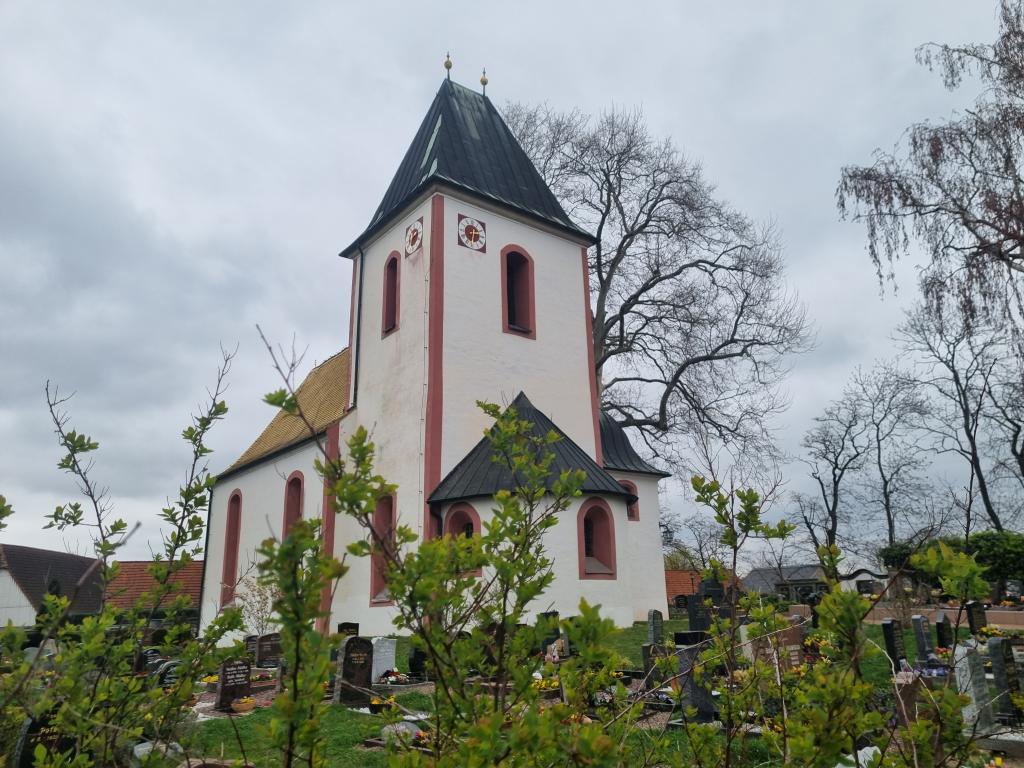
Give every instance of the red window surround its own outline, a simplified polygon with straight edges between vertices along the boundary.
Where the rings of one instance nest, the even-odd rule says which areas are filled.
[[[242,498],[240,490],[236,489],[231,493],[228,502],[222,571],[220,598],[221,607],[228,605],[234,598],[237,575],[237,566],[238,562]]]
[[[632,521],[639,521],[639,498],[635,501],[627,504],[627,520]],[[635,497],[639,496],[636,485],[632,481],[626,480],[619,480],[619,485]]]
[[[534,261],[522,247],[512,244],[502,249],[500,264],[501,272],[502,318],[504,332],[532,339],[536,339]]]
[[[295,523],[302,518],[304,495],[304,478],[301,471],[296,470],[290,474],[286,481],[283,522],[282,529],[282,539],[286,537]]]
[[[469,503],[456,503],[450,508],[446,517],[444,531],[445,535],[457,536],[462,535],[469,537],[479,535],[481,531],[481,525],[479,516],[475,509]]]
[[[616,576],[616,561],[614,523],[611,508],[602,498],[590,498],[581,505],[577,518],[579,579],[603,579],[614,580]]]
[[[373,543],[376,548],[378,540],[383,542],[383,546],[389,550],[394,547],[396,518],[395,514],[396,504],[395,495],[379,498],[376,504],[372,521],[373,535]],[[387,588],[386,574],[387,568],[387,560],[385,552],[378,550],[371,555],[370,606],[392,605],[393,601]]]
[[[400,254],[394,250],[389,256],[385,265],[383,284],[382,315],[382,338],[397,330],[399,325],[400,265]]]

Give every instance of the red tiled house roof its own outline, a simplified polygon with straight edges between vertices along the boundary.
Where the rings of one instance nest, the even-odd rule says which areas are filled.
[[[682,595],[688,596],[696,594],[701,580],[700,571],[696,570],[675,570],[665,569],[665,579],[668,599],[671,601],[677,596]]]
[[[119,575],[107,586],[106,597],[107,604],[120,608],[131,608],[141,595],[154,587],[154,580],[148,570],[153,561],[119,561]],[[172,583],[179,587],[180,592],[189,596],[194,607],[198,608],[200,602],[203,561],[191,561],[175,574]]]

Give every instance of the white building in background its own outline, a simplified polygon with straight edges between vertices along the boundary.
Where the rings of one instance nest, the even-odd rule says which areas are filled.
[[[445,79],[370,224],[340,255],[353,263],[351,323],[347,348],[314,368],[298,390],[300,403],[329,452],[336,453],[359,424],[370,430],[377,449],[376,469],[398,488],[394,497],[379,501],[375,521],[382,533],[400,520],[424,536],[476,533],[490,514],[493,493],[511,482],[494,465],[484,433],[489,421],[476,406],[477,399],[514,405],[540,431],[559,430],[556,469],[579,468],[587,473],[583,496],[564,512],[545,540],[556,570],[554,584],[534,610],[574,615],[582,596],[622,626],[646,617],[648,609],[667,610],[658,516],[658,481],[666,475],[637,456],[624,431],[599,409],[593,359],[586,247],[594,238],[571,222],[487,97]],[[281,535],[296,516],[320,516],[330,507],[314,465],[318,448],[299,419],[280,413],[235,463],[219,475],[211,503],[202,605],[203,625],[234,596],[236,583],[265,537]],[[392,632],[393,607],[380,572],[369,559],[348,559],[351,567],[332,598],[324,596],[331,629],[339,622],[358,621],[363,635]],[[327,550],[341,555],[347,543],[365,535],[351,520],[328,513],[323,526]]]

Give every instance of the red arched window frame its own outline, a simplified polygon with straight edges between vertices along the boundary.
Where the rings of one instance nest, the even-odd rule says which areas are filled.
[[[627,520],[632,521],[638,521],[640,516],[639,501],[639,496],[636,484],[629,480],[618,480],[619,484],[625,490],[633,496],[638,498],[631,503],[627,503]]]
[[[282,539],[287,537],[292,527],[303,515],[304,491],[304,478],[301,471],[296,470],[289,475],[286,481],[282,530]]]
[[[504,332],[532,339],[536,338],[534,261],[524,248],[513,244],[502,249],[500,262],[501,270],[502,319]]]
[[[611,508],[602,498],[590,498],[580,506],[577,518],[579,579],[616,579],[616,555],[614,521]]]
[[[460,502],[452,505],[448,511],[445,521],[444,530],[444,535],[453,535],[478,536],[482,530],[479,516],[473,506],[467,503]]]
[[[389,551],[394,547],[396,518],[396,497],[392,495],[379,498],[375,507],[372,521],[373,535],[372,543],[376,550],[371,554],[370,601],[371,606],[392,605],[393,601],[387,589],[387,556],[377,545],[378,541],[383,542],[383,547]]]
[[[389,256],[385,264],[383,282],[382,313],[382,338],[397,330],[399,326],[400,307],[399,303],[400,291],[400,254],[394,250]]]
[[[235,489],[230,495],[227,509],[220,596],[220,603],[222,607],[228,605],[234,598],[237,576],[241,519],[242,495],[240,489]]]

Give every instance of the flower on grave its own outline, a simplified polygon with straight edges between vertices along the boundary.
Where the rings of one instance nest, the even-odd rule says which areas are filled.
[[[210,684],[219,682],[219,676],[212,674],[206,676],[201,679],[201,683],[202,682],[206,684]]]
[[[254,703],[254,698],[250,696],[246,696],[235,699],[232,703],[245,705],[246,704]]]
[[[1003,631],[998,627],[990,625],[986,625],[979,629],[978,634],[985,637],[1003,637],[1004,635]]]

